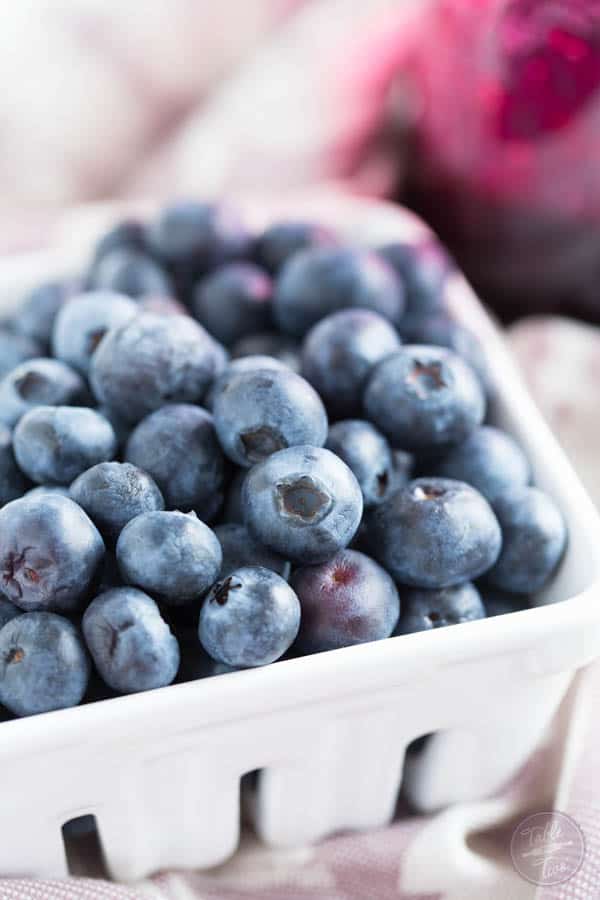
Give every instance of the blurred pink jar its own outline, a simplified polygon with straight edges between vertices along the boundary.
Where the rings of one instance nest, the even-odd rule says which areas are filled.
[[[564,311],[600,320],[600,0],[440,0],[420,6],[408,21],[389,22],[354,55],[354,71],[343,80],[345,101],[351,110],[349,127],[333,161],[343,175],[379,172],[375,186],[411,202],[441,234],[480,291],[507,317],[538,310]]]

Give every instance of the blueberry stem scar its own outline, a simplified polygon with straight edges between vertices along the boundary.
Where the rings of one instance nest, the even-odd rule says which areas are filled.
[[[442,373],[442,367],[440,363],[436,361],[425,363],[415,360],[407,379],[414,389],[419,398],[424,399],[430,391],[439,389],[447,386]]]
[[[414,490],[413,495],[416,500],[431,500],[438,499],[445,495],[445,489],[437,487],[433,485],[418,485]]]
[[[331,498],[311,477],[305,475],[277,484],[277,500],[280,510],[286,517],[295,519],[304,523],[316,523],[324,517],[331,507]]]
[[[226,605],[229,596],[229,592],[232,590],[241,588],[241,583],[233,584],[233,576],[228,576],[224,581],[219,583],[215,586],[211,600],[218,603],[220,605]]]

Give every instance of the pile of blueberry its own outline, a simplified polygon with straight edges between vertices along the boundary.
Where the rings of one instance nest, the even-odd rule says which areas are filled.
[[[344,245],[329,229],[305,222],[282,222],[252,236],[226,207],[189,202],[170,205],[149,225],[124,221],[102,238],[82,279],[38,286],[0,331],[0,698],[7,715],[23,716],[240,668],[262,666],[289,655],[313,653],[524,608],[554,573],[566,546],[566,524],[552,500],[530,484],[529,462],[511,437],[485,422],[492,387],[477,339],[450,317],[443,299],[452,264],[437,242],[395,243],[374,251]]]

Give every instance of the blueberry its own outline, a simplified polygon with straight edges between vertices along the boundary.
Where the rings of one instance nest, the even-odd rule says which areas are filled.
[[[302,653],[313,653],[386,638],[391,635],[398,621],[400,606],[398,592],[390,575],[367,555],[345,548],[328,561],[316,566],[308,566],[297,569],[292,576],[291,583],[299,598],[301,609],[301,623],[296,646]]]
[[[270,277],[261,269],[251,263],[231,262],[201,280],[194,293],[193,310],[196,318],[215,338],[224,344],[230,345],[244,336],[267,329],[271,324],[272,283]]]
[[[252,667],[266,665],[280,658],[290,647],[297,635],[300,622],[300,606],[296,594],[284,579],[272,571],[259,566],[248,566],[236,570],[225,579],[216,583],[207,596],[200,612],[199,637],[204,649],[216,660],[232,667]]]
[[[38,406],[53,405],[70,405],[82,402],[86,397],[86,386],[80,375],[62,362],[52,359],[38,358],[25,361],[14,369],[0,381],[0,421],[11,429],[26,412]]]
[[[0,629],[11,620],[22,614],[22,611],[12,603],[4,597],[0,596]]]
[[[210,522],[217,513],[222,503],[225,480],[225,460],[216,435],[212,417],[205,409],[185,404],[175,404],[166,406],[144,419],[133,432],[126,446],[125,459],[147,472],[153,477],[163,494],[167,507],[187,511],[194,510],[202,520]]]
[[[90,675],[90,662],[83,643],[75,626],[62,616],[46,612],[31,612],[15,618],[0,630],[0,701],[17,716],[24,716],[72,707],[80,703],[86,691]]]
[[[320,394],[330,414],[336,418],[359,416],[362,410],[362,393],[366,379],[375,364],[400,347],[400,341],[395,330],[386,319],[371,311],[362,309],[351,309],[338,312],[324,318],[311,329],[305,339],[302,351],[302,373]]]
[[[14,432],[14,450],[17,461],[22,471],[35,482],[41,484],[53,483],[67,485],[90,467],[113,458],[117,449],[117,440],[110,422],[94,410],[82,407],[52,406],[42,406],[31,410],[23,416]]]
[[[280,361],[293,371],[300,372],[301,366],[300,345],[297,341],[275,332],[264,332],[247,336],[236,342],[230,351],[233,359],[242,358],[248,356],[267,355]]]
[[[215,533],[221,546],[222,554],[222,563],[218,578],[222,580],[232,573],[236,569],[247,566],[260,566],[271,570],[287,579],[290,572],[290,564],[281,556],[263,545],[253,537],[243,524],[232,522],[215,527]]]
[[[96,465],[81,474],[71,485],[70,492],[72,499],[83,508],[106,539],[115,541],[127,523],[140,514],[164,509],[164,499],[154,480],[143,470],[129,463],[111,462],[104,462]]]
[[[524,486],[528,484],[531,473],[528,461],[521,449],[509,435],[491,426],[484,426],[475,430],[463,443],[453,448],[439,461],[429,467],[437,475],[466,482],[478,490],[491,504],[514,486]]]
[[[331,247],[336,245],[338,241],[335,235],[330,229],[315,223],[304,221],[282,221],[269,226],[256,241],[255,254],[260,263],[271,273],[276,274],[292,256],[301,250],[322,247]]]
[[[106,291],[96,291],[76,296],[62,306],[55,320],[52,336],[52,348],[54,356],[84,375],[88,374],[92,355],[107,332],[124,324],[138,313],[137,304],[126,296]]]
[[[13,321],[14,330],[18,333],[34,340],[43,346],[47,346],[50,341],[55,318],[62,305],[75,292],[76,286],[66,281],[55,281],[41,284],[28,295]]]
[[[367,383],[363,399],[366,415],[394,444],[403,449],[424,451],[439,450],[464,441],[483,420],[485,413],[485,396],[477,377],[465,362],[449,350],[437,347],[408,345],[383,360],[375,366]]]
[[[98,402],[124,419],[136,423],[148,414],[168,403],[201,401],[220,365],[220,357],[217,344],[202,327],[189,318],[176,316],[168,317],[144,313],[106,335],[93,356],[91,370],[91,383]]]
[[[492,588],[487,585],[483,585],[481,589],[485,608],[488,617],[506,614],[529,608],[531,604],[529,597],[525,595],[512,593]]]
[[[84,614],[82,625],[86,642],[95,664],[102,678],[112,689],[121,693],[130,693],[154,689],[171,684],[177,674],[180,658],[178,642],[161,616],[158,606],[152,598],[136,588],[127,587],[112,589],[101,594],[94,599]]]
[[[391,267],[380,257],[371,251],[346,248],[321,248],[302,251],[293,256],[283,269],[277,281],[274,296],[274,315],[279,328],[285,333],[302,338],[311,327],[327,315],[349,307],[369,309],[378,313],[395,324],[399,324],[404,308],[404,299],[402,286]]]
[[[406,299],[406,311],[407,315],[437,312],[444,309],[446,284],[453,267],[451,260],[440,244],[435,241],[429,240],[418,245],[398,242],[386,245],[379,250],[380,255],[392,266],[404,286]]]
[[[82,509],[71,500],[62,495],[46,493],[14,500],[0,510],[0,591],[13,603],[25,611],[50,610],[69,612],[77,609],[85,598],[104,557],[104,545],[99,532]]]
[[[331,426],[329,430],[326,447],[338,456],[349,466],[356,478],[362,491],[365,508],[375,506],[384,501],[393,491],[407,483],[408,475],[406,468],[396,466],[394,454],[385,437],[371,423],[360,420],[343,420]]]
[[[362,493],[354,475],[345,463],[328,450],[309,446],[298,446],[279,451],[251,469],[244,482],[242,500],[245,521],[252,534],[260,541],[286,558],[299,563],[314,564],[325,561],[350,543],[360,523],[363,509]]]
[[[451,350],[466,361],[478,376],[488,395],[493,395],[494,391],[493,381],[483,347],[479,339],[473,332],[452,319],[447,314],[437,313],[425,315],[408,315],[404,317],[399,327],[400,334],[405,342],[409,344],[425,344],[444,347]]]
[[[43,354],[42,346],[36,341],[24,335],[16,334],[6,328],[0,328],[0,379],[9,373],[17,366],[24,361],[42,356]]]
[[[420,478],[394,493],[389,499],[376,508],[369,517],[370,540],[376,557],[399,583],[423,588],[444,588],[477,578],[493,566],[499,556],[502,540],[500,527],[487,501],[474,489],[465,483],[441,478]]]
[[[149,229],[149,242],[154,252],[167,263],[178,266],[189,266],[199,272],[206,272],[225,262],[242,257],[249,250],[249,236],[236,212],[225,206],[197,202],[191,200],[176,202],[163,209],[158,219]]]
[[[486,610],[476,586],[468,582],[454,586],[431,590],[415,589],[406,589],[402,591],[402,613],[396,634],[404,634],[429,630],[479,619],[486,617]]]
[[[174,288],[172,280],[160,265],[148,254],[129,248],[117,248],[106,254],[93,266],[86,283],[89,290],[118,292],[132,298],[139,298],[156,295],[160,296],[173,294]]]
[[[561,513],[551,498],[538,489],[525,486],[515,486],[494,500],[494,509],[502,530],[502,551],[494,568],[487,574],[486,579],[492,586],[512,593],[535,594],[543,588],[555,572],[563,556],[567,542],[566,526]]]
[[[11,501],[20,497],[27,491],[28,483],[18,466],[15,459],[11,432],[4,426],[0,424],[0,507]]]
[[[239,465],[248,467],[263,460],[273,453],[288,447],[306,444],[321,446],[326,442],[328,424],[326,412],[319,396],[306,380],[292,371],[284,369],[265,369],[239,373],[231,379],[224,389],[217,392],[214,407],[215,428],[225,453]]]
[[[240,357],[230,361],[224,370],[214,381],[205,398],[204,404],[207,408],[212,410],[217,396],[225,390],[236,375],[242,372],[250,372],[265,369],[275,369],[279,370],[288,368],[284,363],[273,357],[262,355]]]
[[[183,604],[200,598],[218,578],[222,560],[221,547],[213,531],[192,513],[158,511],[142,513],[126,525],[119,537],[116,551],[119,568],[125,581],[162,598],[168,603]]]

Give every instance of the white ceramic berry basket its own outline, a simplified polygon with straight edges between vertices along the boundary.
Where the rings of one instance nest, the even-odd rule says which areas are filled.
[[[426,810],[491,794],[510,778],[536,747],[577,670],[600,654],[600,521],[592,504],[527,393],[502,338],[463,279],[456,276],[447,289],[456,314],[481,336],[498,389],[494,421],[514,434],[529,455],[537,484],[554,497],[567,518],[571,542],[560,572],[535,609],[430,632],[414,634],[76,708],[0,724],[0,875],[62,876],[68,873],[61,826],[75,817],[94,814],[108,870],[116,879],[133,880],[164,867],[207,867],[223,861],[236,850],[240,827],[240,780],[246,772],[261,770],[251,806],[256,829],[266,843],[281,846],[301,845],[342,829],[367,829],[385,824],[393,815],[400,785],[417,809]],[[248,205],[256,224],[281,213],[317,216],[365,243],[422,235],[423,225],[395,208],[331,195],[268,207]],[[11,305],[38,278],[79,265],[91,240],[115,214],[103,208],[70,216],[57,251],[10,260],[0,272],[0,304]],[[417,736],[436,733],[422,753],[404,760],[406,746]]]

